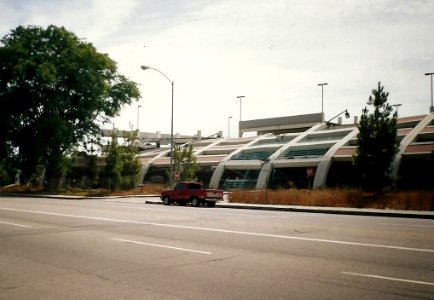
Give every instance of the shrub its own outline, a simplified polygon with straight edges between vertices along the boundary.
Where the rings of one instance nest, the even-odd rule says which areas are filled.
[[[434,210],[434,192],[430,191],[409,191],[395,192],[378,196],[375,192],[368,193],[355,190],[327,189],[318,190],[290,189],[288,190],[268,190],[234,191],[229,194],[229,202],[247,203],[254,204],[296,205],[303,206],[345,207],[356,208],[398,209],[409,210]]]

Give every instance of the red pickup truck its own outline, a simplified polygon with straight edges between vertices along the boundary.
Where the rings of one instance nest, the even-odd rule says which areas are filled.
[[[197,182],[179,182],[174,189],[166,190],[161,193],[161,200],[163,201],[164,205],[168,205],[173,202],[177,202],[181,205],[185,205],[190,202],[193,207],[197,207],[201,204],[205,204],[210,207],[214,207],[217,201],[221,201],[223,198],[223,190],[207,189],[203,189],[201,183]]]

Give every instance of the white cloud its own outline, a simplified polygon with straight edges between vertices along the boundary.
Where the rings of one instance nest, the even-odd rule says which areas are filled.
[[[328,81],[324,96],[326,118],[348,107],[353,114],[358,114],[365,105],[371,91],[380,80],[390,94],[390,101],[403,103],[400,112],[406,115],[427,113],[429,104],[429,80],[422,74],[434,71],[434,41],[431,36],[434,31],[434,1],[375,0],[355,1],[277,1],[161,1],[157,0],[135,1],[18,1],[14,6],[1,4],[1,9],[8,15],[0,21],[0,33],[7,34],[6,28],[14,28],[17,24],[61,25],[92,42],[100,52],[108,53],[118,64],[120,72],[141,84],[142,97],[141,130],[169,132],[170,127],[170,84],[157,72],[139,70],[140,64],[148,64],[164,72],[175,84],[175,132],[192,133],[201,128],[205,134],[227,129],[227,117],[232,114],[233,134],[240,114],[236,95],[245,95],[243,102],[243,119],[250,119],[318,112],[321,108],[321,90],[316,83]],[[129,122],[136,124],[137,103],[122,111],[122,117],[116,121],[119,127],[127,127]]]
[[[67,1],[62,0],[58,1],[50,1],[39,0],[35,1],[19,1],[12,5],[7,5],[3,4],[7,14],[14,17],[9,19],[7,23],[11,22],[9,28],[2,21],[2,31],[12,29],[19,25],[35,25],[45,27],[52,24],[58,26],[63,26],[80,36],[88,38],[89,40],[96,41],[115,32],[121,32],[122,24],[133,15],[135,9],[140,2],[136,0],[110,1],[98,0],[89,1],[85,0]]]

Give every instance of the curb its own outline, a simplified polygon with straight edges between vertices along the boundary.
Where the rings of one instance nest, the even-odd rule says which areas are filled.
[[[159,195],[137,195],[115,196],[83,196],[61,195],[53,195],[33,194],[29,194],[9,193],[0,193],[0,198],[3,197],[15,197],[38,198],[48,198],[52,199],[77,200],[84,200],[88,199],[95,200],[115,199],[130,198],[140,198],[155,197],[159,197]]]
[[[314,213],[329,214],[342,215],[365,216],[393,217],[419,219],[430,219],[434,220],[434,212],[428,211],[400,211],[373,209],[361,209],[343,208],[321,207],[299,207],[278,205],[278,206],[254,204],[232,203],[216,202],[216,208],[241,209],[275,211],[300,212],[307,213]],[[147,200],[145,204],[163,205],[163,203],[159,201],[151,201]]]
[[[406,218],[431,219],[434,219],[434,212],[430,212],[426,213],[422,211],[413,211],[409,212],[403,211],[379,210],[347,209],[343,208],[335,209],[337,208],[315,207],[296,207],[274,206],[255,205],[237,204],[220,204],[218,202],[216,207],[222,208],[239,209],[261,210],[297,212],[310,213],[332,214],[341,215],[368,216],[393,217]]]
[[[338,215],[368,216],[393,217],[419,219],[429,219],[434,220],[434,212],[430,211],[405,211],[401,210],[397,211],[391,210],[369,209],[340,208],[326,207],[305,207],[299,206],[269,205],[253,204],[233,203],[217,202],[216,208],[243,209],[255,210],[276,211],[298,212],[309,213],[333,214]],[[17,197],[40,198],[80,200],[84,200],[89,199],[94,200],[98,200],[134,198],[142,198],[157,197],[160,195],[139,195],[117,196],[96,197],[60,195],[46,195],[28,194],[6,193],[0,193],[0,197]],[[145,204],[163,205],[162,201],[152,201],[147,200],[143,203]]]

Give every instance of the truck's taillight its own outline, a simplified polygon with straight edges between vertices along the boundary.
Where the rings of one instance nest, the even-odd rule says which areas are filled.
[[[219,198],[223,197],[223,193],[218,191],[219,192],[207,192],[207,197],[213,198],[217,198],[215,197]]]

